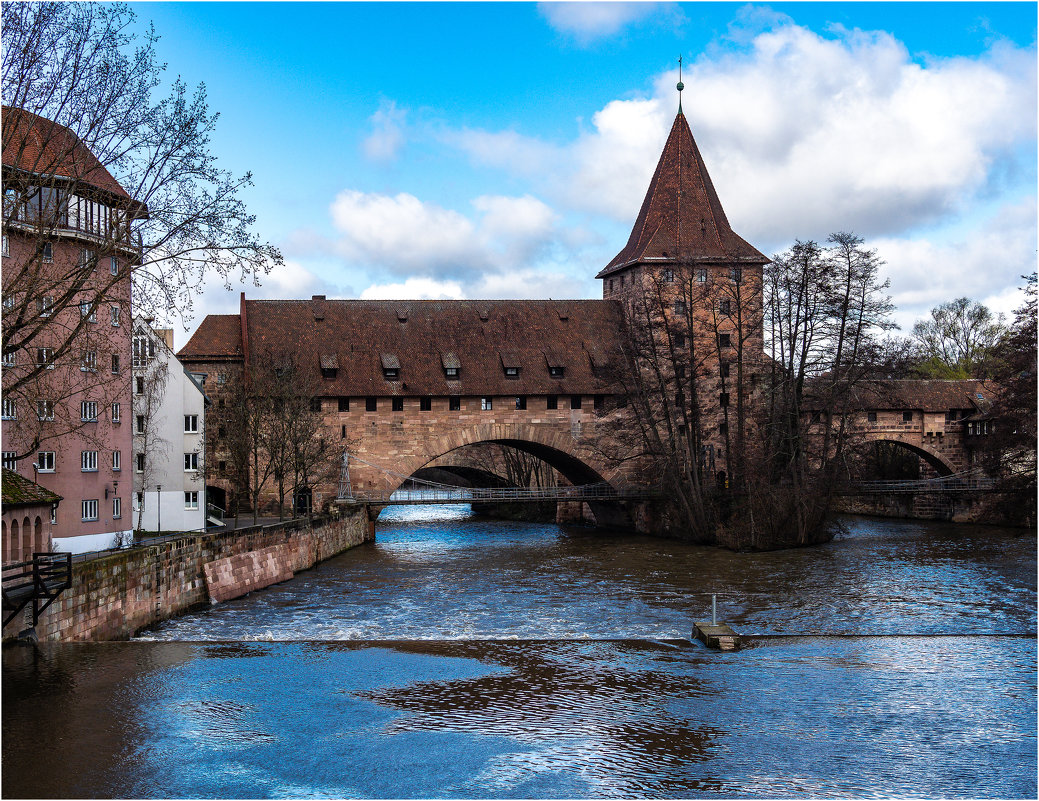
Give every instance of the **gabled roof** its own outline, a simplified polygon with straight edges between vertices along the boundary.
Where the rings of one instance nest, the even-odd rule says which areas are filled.
[[[244,301],[242,305],[250,360],[262,361],[263,356],[290,352],[312,374],[322,396],[451,395],[591,394],[610,391],[605,379],[595,373],[584,343],[596,343],[599,359],[621,360],[624,326],[619,302],[594,300],[567,302],[568,314],[561,318],[556,300],[407,301],[407,317],[401,320],[400,301],[320,300],[324,315],[319,319],[313,315],[313,300]],[[179,355],[185,362],[242,361],[242,330],[240,315],[209,315]],[[334,348],[338,354],[338,371],[334,377],[321,377],[320,358]],[[502,356],[520,369],[518,380],[505,377]],[[565,367],[564,378],[551,378],[548,365]],[[399,369],[398,380],[388,381],[383,373],[385,368]],[[459,380],[447,380],[445,368],[459,368]]]
[[[13,507],[44,505],[50,505],[60,501],[63,497],[46,489],[8,468],[2,468],[2,503],[4,507]]]
[[[854,408],[869,410],[917,410],[934,413],[956,409],[962,409],[982,411],[987,409],[996,389],[991,382],[974,379],[955,380],[937,379],[881,379],[861,382],[850,391]],[[813,385],[808,385],[803,407],[811,411],[819,408],[820,401],[813,390]]]
[[[641,261],[768,263],[769,259],[735,233],[731,228],[685,117],[679,111],[664,148],[627,244],[596,277],[602,278]]]
[[[20,108],[4,106],[2,110],[2,162],[4,166],[40,175],[66,178],[93,186],[123,201],[133,200],[74,132],[63,126]]]

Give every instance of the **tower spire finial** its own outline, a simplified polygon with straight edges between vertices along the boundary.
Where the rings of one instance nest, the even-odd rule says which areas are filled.
[[[679,114],[683,114],[682,105],[682,92],[684,89],[684,84],[682,81],[682,56],[680,55],[678,60],[679,64],[679,80],[677,84],[677,89],[679,93],[679,106],[678,110]]]

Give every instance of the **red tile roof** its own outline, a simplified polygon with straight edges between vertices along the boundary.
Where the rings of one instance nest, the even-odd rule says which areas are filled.
[[[3,468],[0,490],[3,507],[15,507],[45,505],[49,505],[59,502],[63,497],[42,487],[34,482],[7,468]]]
[[[861,383],[854,388],[853,393],[855,408],[875,410],[920,410],[928,412],[939,412],[954,409],[978,410],[987,408],[995,393],[995,387],[989,382],[978,380],[945,380],[933,379],[907,380],[873,380]],[[808,390],[804,405],[806,409],[813,410],[816,406]]]
[[[455,395],[592,394],[609,391],[607,382],[593,370],[593,359],[620,359],[624,324],[619,304],[612,301],[377,301],[323,300],[244,301],[250,360],[267,353],[276,356],[286,348],[320,380],[324,396],[419,395]],[[238,315],[208,316],[178,356],[187,362],[218,358],[242,358]],[[458,361],[460,380],[446,380],[444,368]],[[339,365],[334,379],[321,379],[321,365]],[[399,362],[399,381],[386,380],[383,370]],[[565,367],[563,378],[550,378],[548,365]],[[520,367],[518,378],[505,378],[504,366]]]
[[[737,262],[763,264],[770,260],[735,233],[730,226],[684,115],[679,111],[669,135],[628,242],[620,252],[596,277],[602,278],[643,260],[687,262]]]
[[[208,315],[184,347],[177,354],[181,360],[206,360],[210,359],[225,360],[242,359],[242,352],[240,316],[236,315]]]
[[[127,201],[133,200],[75,133],[65,127],[30,112],[15,107],[3,106],[2,112],[2,162],[4,166],[36,174],[53,175],[80,181],[103,190],[116,198]]]

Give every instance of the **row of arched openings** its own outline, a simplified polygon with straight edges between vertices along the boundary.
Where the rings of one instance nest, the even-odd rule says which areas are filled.
[[[34,521],[27,516],[20,523],[17,518],[12,520],[9,526],[6,520],[2,521],[2,559],[4,563],[26,561],[32,558],[33,552],[43,552],[49,550],[44,531],[42,517],[36,516]]]

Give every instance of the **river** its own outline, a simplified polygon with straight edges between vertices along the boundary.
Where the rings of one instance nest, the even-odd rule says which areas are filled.
[[[8,647],[3,654],[3,797],[423,798],[1036,797],[1036,539],[1014,529],[860,518],[845,518],[846,531],[831,543],[807,550],[742,554],[599,530],[481,519],[461,507],[390,507],[379,520],[376,542],[351,550],[279,585],[163,624],[129,642]],[[710,593],[718,594],[719,617],[748,638],[743,651],[715,653],[688,639],[693,621],[710,617]]]

